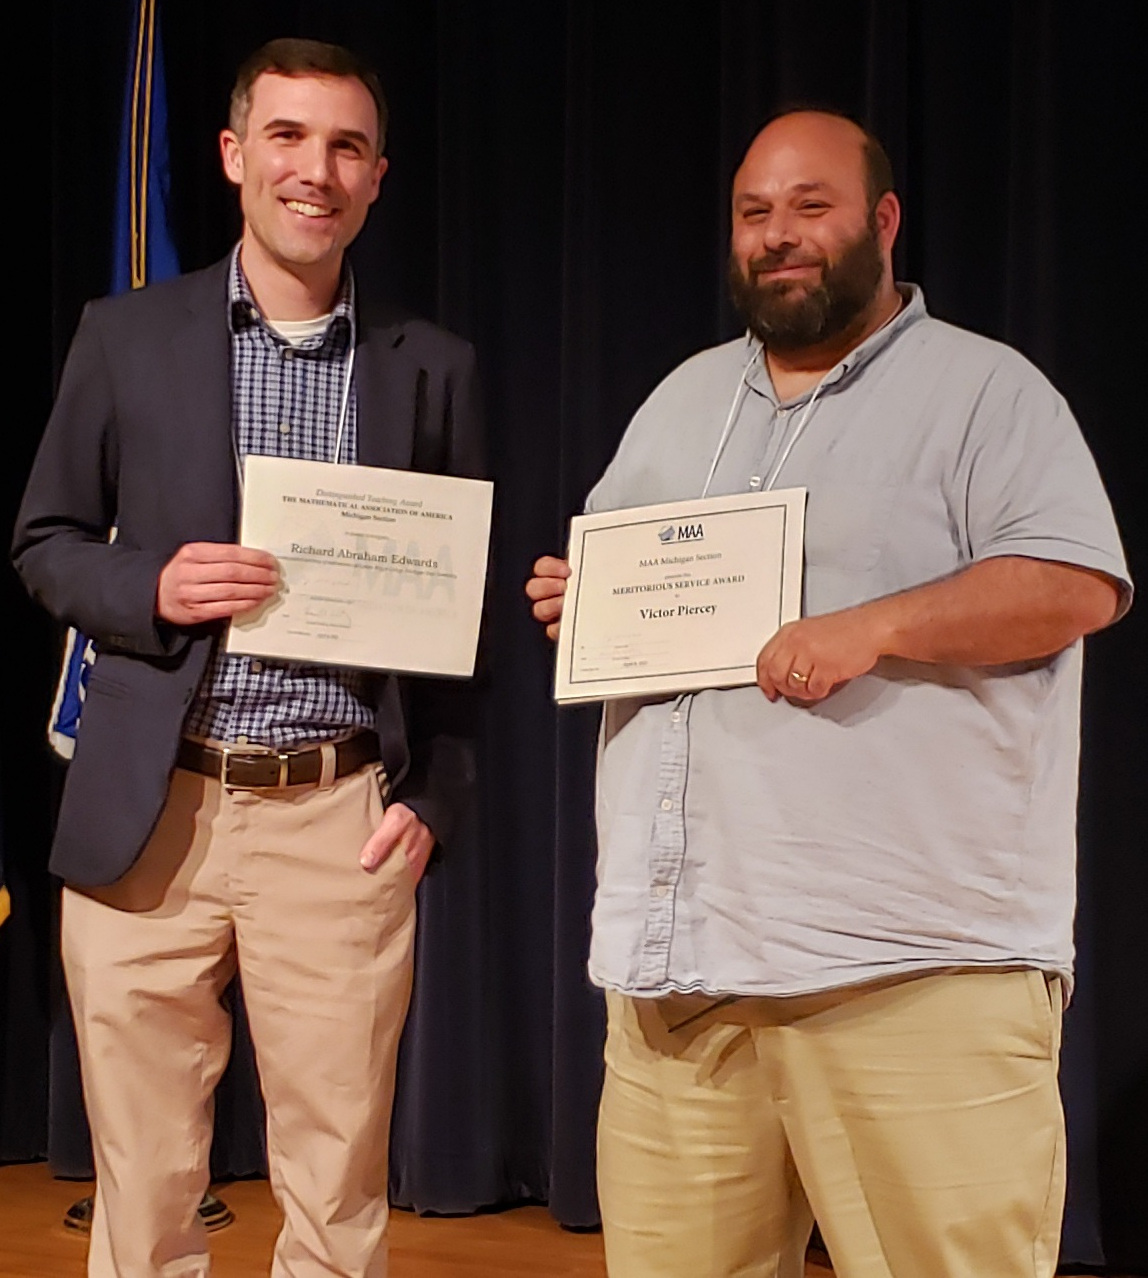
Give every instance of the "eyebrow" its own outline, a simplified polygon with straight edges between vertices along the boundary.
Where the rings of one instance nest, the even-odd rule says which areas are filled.
[[[263,127],[263,132],[268,133],[280,128],[290,128],[305,132],[306,126],[303,122],[287,118],[276,118],[267,122]],[[371,139],[362,131],[350,129],[337,130],[336,136],[340,138],[359,142],[369,150],[372,145]]]

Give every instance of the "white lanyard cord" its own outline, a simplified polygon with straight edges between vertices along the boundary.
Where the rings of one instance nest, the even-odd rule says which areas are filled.
[[[732,431],[749,388],[747,378],[752,365],[764,348],[759,344],[752,349],[749,357],[744,366],[723,429],[713,456],[701,494],[702,499],[707,496],[719,462]]]
[[[354,329],[350,339],[351,344],[346,360],[344,379],[333,459],[333,464],[338,464],[340,459],[345,428],[347,423],[356,349]]]
[[[795,429],[780,456],[763,485],[763,491],[771,490],[778,477],[794,446],[802,434],[819,395],[829,374],[827,373],[817,384],[803,413]]]
[[[355,321],[356,296],[354,275],[350,275],[349,284],[349,309],[352,316],[349,337],[349,347],[346,362],[334,453],[332,460],[337,466],[340,459],[343,438],[348,416],[351,389],[357,342],[357,327]]]
[[[719,462],[734,428],[749,389],[748,374],[758,356],[765,350],[759,343],[753,350],[743,369],[700,496],[707,497]],[[818,397],[830,374],[832,369],[818,382],[794,431],[763,487],[763,492],[771,489],[798,439],[804,430]]]

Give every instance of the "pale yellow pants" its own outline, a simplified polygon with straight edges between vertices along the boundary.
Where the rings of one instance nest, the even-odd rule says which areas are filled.
[[[358,864],[360,848],[383,816],[377,771],[372,766],[325,787],[228,793],[214,780],[177,770],[156,830],[135,867],[112,887],[63,893],[63,956],[76,1025],[98,1176],[88,1270],[90,1278],[202,1278],[211,1268],[196,1208],[208,1184],[213,1092],[228,1058],[231,1025],[219,997],[239,966],[266,1105],[271,1186],[285,1217],[271,1271],[275,1278],[379,1278],[386,1273],[387,1151],[397,1046],[411,991],[415,881],[400,852],[370,876]]]
[[[1059,984],[1032,970],[948,972],[859,989],[783,999],[744,998],[724,1004],[700,995],[639,1000],[608,993],[609,1027],[599,1134],[599,1185],[609,1275],[616,1278],[799,1278],[814,1216],[826,1241],[838,1278],[1051,1278],[1056,1266],[1064,1191],[1064,1126],[1057,1085],[1061,1000]]]

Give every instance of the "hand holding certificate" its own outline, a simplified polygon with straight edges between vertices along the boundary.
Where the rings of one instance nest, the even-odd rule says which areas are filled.
[[[561,703],[752,684],[756,681],[755,660],[763,644],[786,622],[800,617],[805,489],[790,489],[758,494],[699,499],[576,517],[571,524],[568,580],[558,645],[555,696]]]
[[[465,677],[473,672],[484,590],[490,526],[492,485],[488,482],[424,473],[251,455],[246,459],[241,544],[270,551],[280,561],[282,589],[267,605],[232,621],[226,651],[299,661]]]

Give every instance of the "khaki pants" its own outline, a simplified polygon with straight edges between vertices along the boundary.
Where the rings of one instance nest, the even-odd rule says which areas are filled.
[[[863,988],[787,999],[744,998],[724,1004],[696,995],[641,1001],[608,994],[609,1025],[599,1138],[599,1180],[608,1269],[614,1278],[798,1278],[815,1214],[839,1278],[1051,1278],[1056,1267],[1064,1188],[1064,1129],[1056,1078],[1061,1010],[1059,984],[1034,971],[949,972]]]
[[[391,856],[373,876],[360,869],[359,850],[382,816],[378,768],[369,767],[327,786],[230,793],[208,778],[176,770],[157,828],[136,865],[111,887],[63,893],[63,956],[76,1023],[97,1173],[96,1203],[89,1257],[89,1278],[200,1278],[211,1269],[196,1208],[207,1186],[213,1092],[229,1056],[230,1024],[219,997],[239,966],[266,1104],[271,1186],[285,1217],[271,1270],[275,1278],[379,1278],[386,1273],[387,1152],[397,1046],[411,991],[415,881],[401,854]]]

